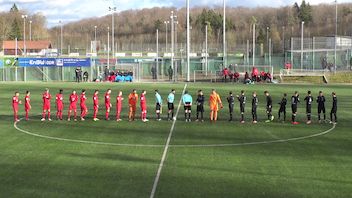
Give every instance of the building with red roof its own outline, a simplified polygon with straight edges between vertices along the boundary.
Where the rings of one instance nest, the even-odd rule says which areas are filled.
[[[4,55],[16,55],[16,48],[17,50],[17,55],[24,55],[24,46],[26,46],[26,54],[29,55],[45,55],[45,51],[49,49],[52,49],[52,45],[50,41],[42,40],[38,40],[40,41],[25,41],[27,42],[21,41],[17,41],[17,43],[16,45],[16,41],[3,41],[3,49]]]

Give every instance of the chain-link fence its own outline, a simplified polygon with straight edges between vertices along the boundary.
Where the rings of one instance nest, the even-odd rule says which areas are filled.
[[[352,65],[352,37],[315,37],[313,38],[304,38],[303,43],[300,38],[292,38],[284,53],[278,54],[273,54],[266,48],[264,44],[257,44],[255,47],[255,57],[252,53],[253,47],[249,41],[247,44],[236,46],[237,51],[228,53],[227,58],[227,65],[225,65],[222,57],[221,50],[213,46],[218,50],[210,51],[208,59],[206,60],[202,44],[198,46],[202,53],[193,53],[190,60],[190,69],[187,68],[187,60],[184,51],[175,54],[173,65],[170,57],[155,58],[151,57],[127,57],[119,58],[108,59],[104,58],[91,58],[91,67],[82,67],[82,73],[88,73],[89,82],[98,79],[105,80],[107,75],[111,72],[119,73],[118,71],[133,73],[134,81],[182,81],[187,80],[188,72],[191,77],[195,71],[200,71],[205,74],[222,70],[226,67],[232,67],[240,65],[249,69],[255,67],[268,66],[272,68],[273,74],[279,74],[281,69],[285,69],[285,64],[290,63],[290,69],[313,70],[318,70],[335,71],[335,65],[337,70],[350,70]],[[15,61],[14,57],[4,58],[0,66],[0,81],[74,81],[76,77],[75,72],[76,67],[33,67],[18,67],[7,64],[7,60]],[[185,47],[180,44],[180,48]],[[148,46],[153,48],[153,45]]]
[[[314,70],[328,70],[332,71],[337,70],[343,70],[350,69],[351,65],[350,61],[352,56],[352,37],[314,37],[312,38],[304,38],[302,43],[301,38],[292,38],[291,43],[291,49],[287,53],[287,61],[291,62],[293,69]]]

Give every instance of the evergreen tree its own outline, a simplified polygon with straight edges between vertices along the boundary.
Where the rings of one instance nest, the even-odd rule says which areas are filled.
[[[266,38],[265,35],[264,30],[261,28],[258,33],[257,42],[260,44],[264,44]]]
[[[155,31],[157,28],[160,32],[161,28],[162,24],[163,24],[161,20],[159,19],[155,21],[154,23],[154,27]]]
[[[10,26],[10,31],[7,36],[9,40],[15,40],[17,38],[18,40],[22,39],[22,35],[21,30],[20,28],[21,24],[19,20],[20,20],[19,10],[16,4],[13,4],[13,5],[10,10],[11,15],[12,19],[11,28]]]
[[[10,12],[14,13],[18,13],[19,10],[16,4],[14,3],[10,10]]]
[[[299,6],[297,2],[294,4],[294,8],[296,12],[296,15],[300,21],[304,21],[305,23],[309,23],[313,21],[312,10],[312,8],[309,3],[306,3],[305,0],[303,0],[300,6]]]
[[[22,39],[22,34],[20,29],[20,25],[17,19],[14,19],[12,24],[11,27],[11,31],[9,32],[8,39],[13,40],[15,40],[17,38],[18,40]]]

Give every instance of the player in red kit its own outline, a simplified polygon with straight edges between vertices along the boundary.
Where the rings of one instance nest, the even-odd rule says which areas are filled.
[[[95,90],[93,97],[93,112],[94,110],[93,115],[93,119],[94,121],[98,121],[99,119],[98,120],[97,115],[99,107],[99,103],[98,92],[99,94],[98,90]]]
[[[43,102],[43,110],[42,117],[41,121],[45,121],[46,117],[46,112],[47,114],[48,120],[51,121],[50,114],[50,109],[51,111],[50,105],[51,97],[52,99],[50,92],[49,94],[49,89],[46,89],[42,96]]]
[[[57,110],[56,117],[58,119],[63,120],[63,110],[64,106],[63,101],[63,90],[61,90],[63,89],[59,90],[59,92],[56,96],[56,106]]]
[[[69,98],[70,106],[69,105],[68,117],[68,121],[70,121],[70,119],[72,111],[74,112],[74,121],[77,121],[77,107],[78,97],[76,93],[76,91],[73,91]]]
[[[116,99],[116,120],[117,122],[122,121],[121,118],[122,103],[124,99],[122,96],[122,91],[119,91],[118,95]]]
[[[29,111],[31,110],[30,97],[30,92],[28,91],[26,91],[25,102],[25,106],[24,104],[25,108],[25,118],[27,122],[29,119],[28,114],[29,116]]]
[[[146,92],[147,91],[143,90],[140,98],[141,112],[141,118],[143,122],[148,122],[149,120],[147,118],[147,107],[146,96]]]
[[[17,122],[19,121],[18,116],[18,105],[22,103],[21,102],[19,99],[19,92],[15,92],[15,94],[12,99],[12,105],[14,113],[14,121]]]
[[[105,95],[105,105],[106,109],[105,118],[106,120],[110,120],[109,115],[109,114],[111,110],[111,106],[112,108],[110,93],[111,95],[111,89],[108,89]]]
[[[85,119],[86,114],[87,116],[88,110],[86,103],[87,98],[85,94],[86,94],[86,90],[82,90],[82,92],[80,96],[80,100],[81,114],[81,121],[84,121]]]

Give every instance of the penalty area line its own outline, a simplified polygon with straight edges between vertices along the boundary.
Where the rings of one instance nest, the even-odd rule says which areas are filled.
[[[154,198],[159,181],[162,169],[163,169],[164,163],[165,162],[169,147],[170,147],[170,143],[173,133],[176,121],[178,120],[176,119],[174,119],[172,125],[166,142],[161,160],[158,168],[157,172],[152,189],[150,196],[150,198]],[[182,102],[182,97],[187,87],[187,84],[185,84],[181,96],[178,106],[175,116],[175,118],[177,118]]]

